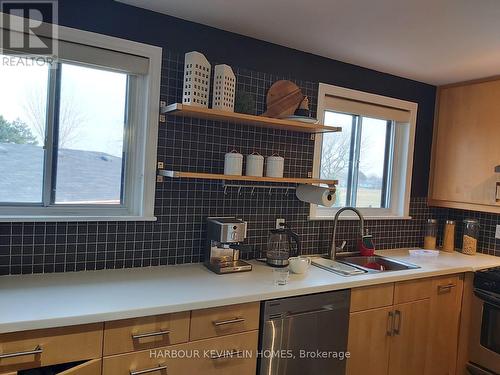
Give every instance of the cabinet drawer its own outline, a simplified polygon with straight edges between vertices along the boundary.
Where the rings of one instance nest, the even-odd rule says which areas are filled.
[[[108,357],[103,359],[103,375],[129,375],[149,370],[155,374],[183,375],[187,374],[194,375],[213,375],[254,375],[256,371],[256,356],[258,336],[258,331],[252,331],[243,333],[182,344]]]
[[[394,297],[394,304],[410,302],[428,298],[430,298],[432,291],[432,278],[424,278],[424,279],[404,281],[405,282],[398,282],[395,284]]]
[[[190,311],[186,312],[167,314],[106,322],[104,328],[104,355],[117,354],[163,346],[187,342],[189,338],[189,327]]]
[[[436,277],[432,279],[432,296],[439,296],[449,294],[458,289],[461,290],[462,288],[462,279],[461,275],[445,275],[447,276]]]
[[[213,337],[231,334],[258,329],[259,323],[259,317],[260,303],[251,303],[227,306],[222,307],[198,310],[192,311],[191,317],[190,341]]]
[[[204,353],[201,360],[197,361],[193,361],[191,374],[202,375],[254,375],[256,372],[256,361],[258,341],[258,330],[248,332],[204,340],[194,343],[193,347]]]
[[[102,351],[102,341],[103,327],[102,323],[93,324],[38,330],[1,334],[0,337],[0,373],[45,366],[62,363],[73,362],[101,357]]]
[[[393,305],[394,283],[388,283],[386,284],[355,288],[351,290],[351,298],[350,311],[354,312],[389,306]]]

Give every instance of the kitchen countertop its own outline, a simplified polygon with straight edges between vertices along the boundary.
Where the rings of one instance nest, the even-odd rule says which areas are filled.
[[[305,275],[291,275],[288,285],[276,287],[273,283],[272,268],[253,260],[253,272],[224,275],[216,275],[200,264],[191,264],[142,268],[8,276],[0,277],[0,333],[89,323],[183,311],[329,291],[390,282],[465,272],[471,272],[500,265],[500,258],[481,254],[469,256],[458,253],[441,253],[436,257],[418,257],[410,256],[407,249],[377,251],[377,254],[412,263],[422,267],[418,269],[367,274],[345,277],[314,267]]]

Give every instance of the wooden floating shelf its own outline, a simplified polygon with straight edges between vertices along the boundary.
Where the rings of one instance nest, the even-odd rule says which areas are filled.
[[[343,128],[314,124],[310,124],[292,120],[281,119],[230,112],[211,109],[177,103],[162,107],[162,114],[178,116],[185,116],[202,119],[217,121],[224,121],[262,127],[299,132],[312,133],[341,132]]]
[[[231,175],[215,174],[205,173],[183,172],[164,170],[159,170],[159,175],[172,178],[187,178],[198,179],[221,180],[239,181],[258,182],[285,183],[308,184],[325,184],[331,186],[339,184],[337,180],[326,180],[310,178],[288,178],[286,177],[282,178],[264,177],[242,176]]]

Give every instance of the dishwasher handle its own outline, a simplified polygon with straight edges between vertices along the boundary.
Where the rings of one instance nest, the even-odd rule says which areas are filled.
[[[322,307],[317,309],[315,309],[307,310],[295,312],[289,312],[286,314],[284,314],[283,318],[289,318],[302,316],[312,314],[327,312],[330,312],[335,310],[335,306],[333,305],[326,305]]]

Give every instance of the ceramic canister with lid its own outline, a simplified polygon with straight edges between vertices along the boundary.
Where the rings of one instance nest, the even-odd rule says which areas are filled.
[[[280,156],[277,154],[273,154],[272,156],[268,156],[266,159],[266,176],[268,177],[283,178],[284,170],[284,158]]]
[[[243,155],[239,153],[235,150],[232,150],[232,151],[225,154],[224,170],[224,174],[227,175],[236,175],[240,176],[242,175],[243,165]]]
[[[258,153],[254,152],[246,157],[246,176],[262,177],[263,175],[264,163],[264,157]]]

